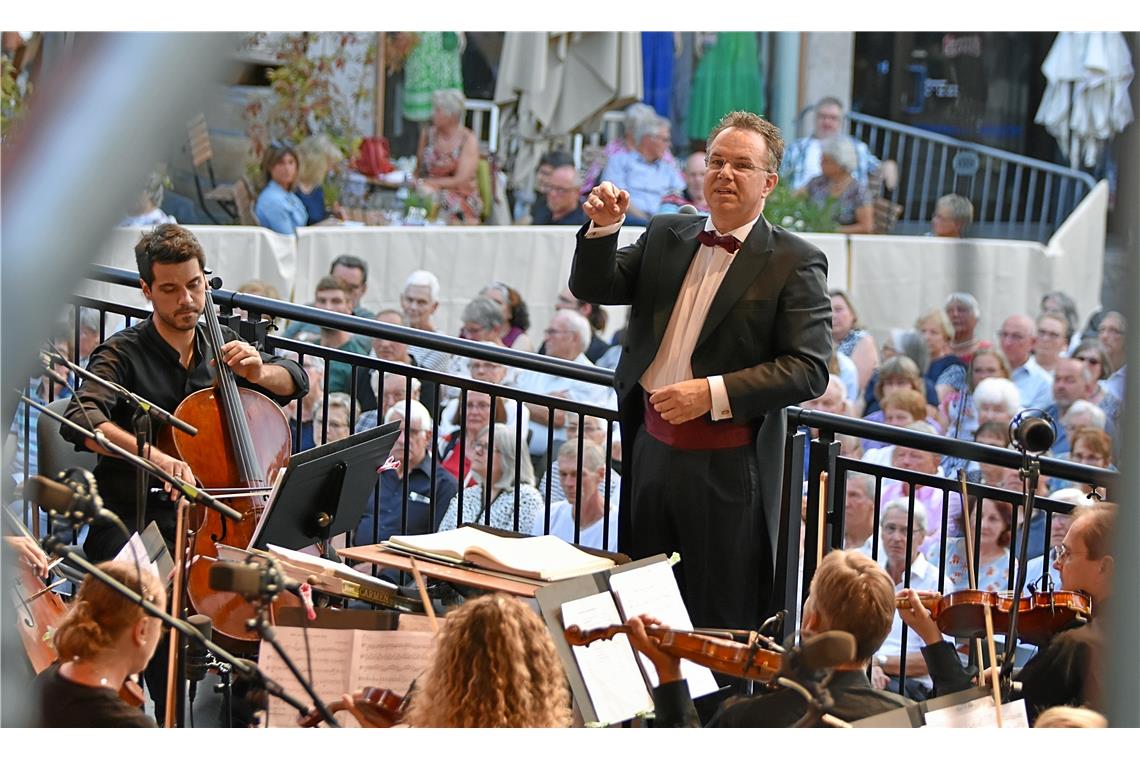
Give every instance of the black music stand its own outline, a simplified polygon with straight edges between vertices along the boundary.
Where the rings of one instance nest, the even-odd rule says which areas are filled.
[[[251,541],[250,548],[264,550],[271,544],[296,551],[356,528],[368,504],[368,499],[379,477],[378,468],[385,462],[400,431],[400,422],[391,422],[332,443],[292,455],[281,479],[274,488],[274,495]]]

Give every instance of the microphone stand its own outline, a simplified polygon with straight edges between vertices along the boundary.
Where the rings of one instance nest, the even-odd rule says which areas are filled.
[[[286,693],[280,685],[268,677],[255,665],[249,661],[237,658],[202,635],[197,628],[178,618],[172,616],[146,599],[137,592],[124,585],[98,568],[82,555],[69,548],[64,541],[52,533],[42,541],[44,550],[50,554],[61,557],[80,568],[144,610],[151,616],[160,619],[171,629],[198,642],[218,659],[228,664],[232,671],[252,679],[269,694],[280,699],[296,709],[301,716],[307,714],[306,706]],[[330,726],[339,727],[330,715],[327,719]],[[320,710],[322,705],[319,700],[315,702]],[[299,678],[300,683],[307,686],[304,680]]]
[[[1025,512],[1018,550],[1017,565],[1017,576],[1013,593],[1008,632],[1006,637],[1003,660],[1000,675],[1005,702],[1011,698],[1012,674],[1015,659],[1014,654],[1017,644],[1019,601],[1023,593],[1026,581],[1030,525],[1032,521],[1034,502],[1040,474],[1040,462],[1038,454],[1032,454],[1023,448],[1023,466],[1018,470],[1023,484]]]
[[[43,353],[48,365],[64,366],[72,372],[111,391],[133,407],[132,426],[136,440],[137,456],[141,459],[145,458],[145,448],[151,433],[151,419],[173,426],[192,436],[197,436],[197,429],[157,405],[111,381],[105,379],[72,362],[54,349],[47,349]],[[145,528],[145,513],[149,480],[146,472],[140,469],[136,475],[137,479],[136,502],[136,531],[141,534]]]

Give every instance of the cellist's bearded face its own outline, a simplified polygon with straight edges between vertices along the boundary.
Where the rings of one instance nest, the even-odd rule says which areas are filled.
[[[179,331],[192,331],[204,309],[205,297],[205,278],[199,262],[192,258],[182,263],[156,263],[152,264],[153,280],[151,285],[142,284],[143,294],[152,302],[155,318],[171,329]]]

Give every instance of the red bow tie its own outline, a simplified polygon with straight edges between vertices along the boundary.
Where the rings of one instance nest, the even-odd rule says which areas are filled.
[[[740,241],[731,235],[718,235],[709,230],[704,230],[699,233],[697,237],[700,243],[712,247],[721,247],[729,253],[733,254],[739,249],[741,245]]]

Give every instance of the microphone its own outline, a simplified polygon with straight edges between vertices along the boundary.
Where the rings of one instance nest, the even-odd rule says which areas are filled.
[[[273,563],[243,563],[219,561],[211,565],[209,572],[209,585],[211,589],[236,593],[248,600],[271,599],[283,590],[295,592],[299,592],[300,584],[286,580]]]
[[[185,662],[185,673],[188,680],[195,682],[203,680],[210,665],[210,655],[204,644],[196,638],[189,637]],[[195,614],[187,618],[187,622],[198,630],[207,641],[212,639],[212,621],[207,615]]]
[[[696,207],[691,204],[684,204],[678,208],[676,213],[680,214],[689,215],[695,215],[699,213]]]
[[[1056,438],[1056,427],[1054,422],[1047,413],[1039,409],[1026,409],[1014,417],[1009,426],[1010,439],[1016,448],[1026,454],[1040,454],[1048,450],[1053,444]]]
[[[59,476],[58,480],[39,475],[32,476],[28,479],[26,488],[31,500],[45,509],[52,518],[90,523],[98,519],[114,521],[116,515],[104,508],[102,499],[98,492],[94,477],[89,471],[81,468],[72,468]]]
[[[41,351],[40,356],[41,367],[44,375],[62,387],[69,387],[68,380],[53,369],[54,364],[59,363],[57,359],[47,352]]]

